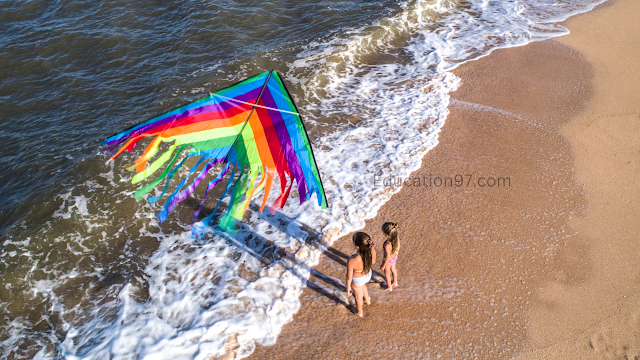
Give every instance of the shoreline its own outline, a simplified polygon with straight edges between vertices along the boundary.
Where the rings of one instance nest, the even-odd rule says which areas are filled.
[[[626,13],[630,0],[617,0],[565,21],[572,35],[513,48],[499,49],[485,57],[458,67],[453,72],[463,80],[459,89],[452,94],[451,113],[440,133],[438,145],[424,156],[421,169],[411,174],[411,178],[466,175],[510,178],[514,185],[507,188],[455,187],[403,187],[362,229],[374,238],[378,252],[383,241],[379,227],[386,221],[399,221],[402,251],[398,264],[400,288],[391,294],[383,292],[383,277],[378,271],[368,286],[374,303],[365,309],[365,319],[358,321],[351,313],[344,296],[344,265],[351,251],[350,236],[339,238],[319,260],[300,299],[301,308],[292,322],[284,326],[275,346],[258,346],[250,358],[346,358],[350,357],[447,358],[598,358],[607,352],[631,354],[639,348],[640,315],[630,311],[635,303],[628,302],[621,313],[605,322],[597,323],[615,310],[602,308],[595,314],[584,315],[587,308],[579,306],[593,289],[602,291],[597,270],[604,270],[616,260],[614,249],[607,259],[594,258],[593,249],[605,246],[608,238],[590,238],[600,227],[613,224],[623,230],[625,221],[616,221],[616,214],[609,214],[606,221],[596,221],[602,211],[611,211],[606,196],[598,196],[604,189],[592,189],[600,167],[588,166],[594,152],[606,152],[606,146],[595,146],[583,139],[595,113],[610,114],[612,109],[602,109],[601,98],[613,86],[600,80],[602,64],[583,48],[581,41],[591,45],[597,55],[600,38],[587,32],[581,23],[606,18],[601,12]],[[628,274],[621,286],[620,271],[637,267],[638,247],[632,241],[634,232],[626,229],[627,238],[623,239],[626,262],[608,273],[610,287],[623,286],[619,295],[626,296],[637,283],[638,274]],[[628,182],[627,197],[620,201],[637,201],[632,207],[623,208],[626,222],[636,231],[639,223],[632,217],[637,209],[638,191],[631,188],[638,173],[637,160],[631,173],[619,166],[611,170],[620,176],[635,175]],[[609,296],[600,292],[588,306],[610,305]],[[637,126],[621,131],[632,140],[638,139],[640,132]],[[619,106],[634,107],[633,91]],[[595,323],[613,330],[589,332]],[[625,159],[630,164],[638,156],[628,149]],[[631,327],[619,320],[630,314]],[[623,22],[629,38],[633,26]],[[626,19],[635,19],[632,11]],[[603,158],[597,165],[607,164]]]

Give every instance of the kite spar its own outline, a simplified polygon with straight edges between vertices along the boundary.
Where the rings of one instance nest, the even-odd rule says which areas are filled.
[[[297,109],[283,82],[276,71],[267,71],[216,92],[202,99],[195,101],[136,125],[109,138],[102,143],[112,149],[121,146],[112,158],[116,158],[126,150],[131,152],[139,141],[148,137],[153,138],[144,151],[127,169],[137,171],[131,182],[137,184],[147,179],[164,167],[163,171],[154,179],[136,191],[134,196],[139,201],[164,180],[165,184],[159,195],[146,198],[153,204],[165,195],[178,171],[188,158],[197,158],[196,163],[167,198],[158,217],[160,221],[164,221],[177,204],[189,196],[217,164],[226,164],[221,172],[208,183],[204,198],[194,216],[198,215],[209,192],[230,173],[224,192],[213,212],[205,220],[210,221],[225,196],[230,193],[229,205],[226,213],[220,220],[221,227],[228,229],[233,220],[240,221],[254,195],[264,188],[260,211],[263,211],[277,175],[280,185],[280,194],[270,207],[271,214],[285,205],[294,181],[297,185],[301,205],[315,193],[320,207],[327,208],[326,198],[309,139]],[[166,151],[150,163],[162,142],[173,143]],[[182,153],[187,154],[178,162]]]

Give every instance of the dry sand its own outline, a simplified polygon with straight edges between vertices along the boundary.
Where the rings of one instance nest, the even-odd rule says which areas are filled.
[[[363,229],[374,237],[379,254],[383,240],[379,226],[387,220],[401,223],[401,250],[398,265],[400,287],[392,293],[385,292],[382,276],[374,273],[374,281],[368,285],[374,304],[365,307],[365,319],[356,318],[344,295],[344,263],[353,250],[349,236],[338,240],[323,256],[301,298],[302,308],[283,329],[275,346],[259,346],[251,357],[255,359],[444,358],[602,359],[605,355],[622,358],[640,354],[639,246],[638,241],[640,106],[638,64],[640,57],[640,1],[618,0],[612,5],[569,20],[567,26],[573,33],[563,38],[497,51],[482,59],[464,65],[455,71],[464,83],[454,95],[450,115],[440,135],[440,144],[424,157],[422,167]],[[509,178],[510,186],[479,186],[492,181],[487,178]],[[452,178],[446,185],[434,186],[438,178]]]

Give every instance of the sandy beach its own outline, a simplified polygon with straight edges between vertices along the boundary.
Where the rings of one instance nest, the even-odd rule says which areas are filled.
[[[451,112],[439,136],[439,144],[424,157],[421,169],[413,173],[402,188],[363,229],[373,237],[379,254],[384,240],[380,227],[386,221],[400,222],[399,289],[386,293],[378,260],[372,282],[367,284],[374,303],[365,307],[365,319],[355,317],[345,295],[345,262],[354,251],[349,235],[338,240],[324,253],[300,299],[302,306],[292,322],[284,326],[275,346],[258,346],[251,359],[439,358],[598,359],[605,357],[631,359],[640,356],[640,250],[638,246],[640,194],[638,187],[640,130],[640,75],[637,68],[640,50],[640,3],[633,0],[617,0],[566,21],[570,35],[525,46],[499,50],[482,59],[464,64],[453,72],[463,80],[459,89],[452,94]],[[395,185],[394,174],[381,174]]]

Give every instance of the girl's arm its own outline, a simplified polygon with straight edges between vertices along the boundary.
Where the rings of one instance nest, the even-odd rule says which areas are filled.
[[[391,257],[390,254],[391,256],[392,245],[388,243],[383,248],[385,255],[384,260],[382,266],[381,264],[381,269],[384,270],[384,269]]]
[[[351,294],[351,286],[353,271],[353,265],[352,260],[354,259],[349,259],[347,263],[347,281],[346,287],[347,285],[347,296],[350,296]]]
[[[371,251],[372,253],[372,265],[375,264],[376,260],[376,253],[375,248],[372,247]]]

